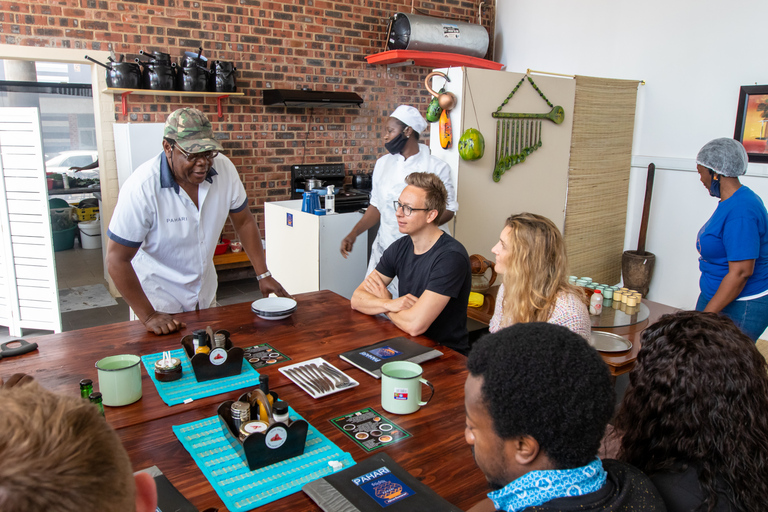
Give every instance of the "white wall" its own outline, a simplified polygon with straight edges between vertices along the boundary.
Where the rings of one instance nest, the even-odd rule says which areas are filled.
[[[697,233],[717,205],[700,183],[693,162],[700,147],[713,138],[733,136],[740,85],[768,84],[768,68],[765,64],[766,35],[765,20],[768,15],[768,2],[761,0],[730,2],[711,0],[647,0],[641,3],[606,0],[558,0],[524,1],[498,0],[496,54],[508,71],[524,72],[528,69],[579,75],[645,80],[638,94],[625,249],[636,249],[645,186],[646,168],[651,160],[657,165],[646,249],[658,257],[648,299],[683,308],[693,308],[698,294],[698,254],[694,246]],[[741,180],[768,202],[768,164],[750,164],[748,175]]]

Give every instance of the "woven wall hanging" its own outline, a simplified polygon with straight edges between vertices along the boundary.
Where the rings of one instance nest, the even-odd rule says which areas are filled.
[[[507,97],[491,116],[497,119],[495,160],[493,175],[494,182],[499,182],[502,175],[514,165],[524,162],[528,156],[542,146],[541,133],[542,120],[547,119],[557,124],[561,124],[564,119],[564,109],[560,106],[555,106],[549,101],[530,76],[525,75],[518,83]],[[551,109],[548,113],[541,114],[501,112],[502,108],[510,101],[526,78]]]

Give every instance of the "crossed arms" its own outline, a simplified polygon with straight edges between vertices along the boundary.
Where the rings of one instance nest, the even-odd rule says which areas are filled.
[[[393,300],[387,286],[393,278],[385,276],[374,270],[365,279],[355,291],[351,299],[351,306],[354,310],[371,315],[385,313],[396,326],[410,335],[417,336],[422,334],[427,330],[449,302],[450,297],[427,290],[419,297],[408,294]]]

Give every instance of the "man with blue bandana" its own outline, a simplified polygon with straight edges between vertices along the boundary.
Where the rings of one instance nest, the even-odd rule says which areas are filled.
[[[282,296],[289,296],[267,269],[259,229],[248,207],[248,199],[236,168],[227,157],[219,153],[223,148],[214,136],[211,124],[201,111],[191,108],[182,108],[171,113],[166,122],[162,144],[164,150],[154,158],[138,167],[122,187],[108,230],[107,269],[116,286],[138,319],[142,321],[148,330],[157,334],[167,334],[185,327],[172,314],[210,307],[214,300],[217,287],[217,277],[212,258],[223,227],[229,216],[257,275],[261,292],[265,297],[272,293]]]
[[[484,337],[473,346],[467,362],[469,374],[465,384],[466,440],[471,447],[477,464],[485,475],[492,492],[470,511],[541,512],[570,511],[663,512],[667,509],[649,478],[632,466],[618,461],[597,459],[597,453],[608,422],[614,410],[614,392],[607,367],[595,350],[580,336],[561,326],[547,323],[519,323]]]

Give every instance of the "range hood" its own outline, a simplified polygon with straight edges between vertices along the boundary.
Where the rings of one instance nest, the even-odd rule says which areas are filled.
[[[322,91],[314,91],[310,89],[295,90],[291,89],[263,89],[262,93],[264,105],[283,105],[291,107],[318,107],[335,108],[355,106],[360,106],[363,102],[363,98],[357,94],[352,92]]]

